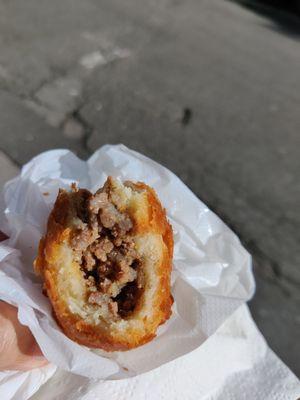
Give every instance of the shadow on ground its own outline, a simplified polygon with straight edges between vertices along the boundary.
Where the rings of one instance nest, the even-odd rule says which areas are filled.
[[[271,27],[273,29],[294,38],[300,38],[300,0],[228,0],[240,4],[244,7],[257,13],[271,20],[273,23]]]

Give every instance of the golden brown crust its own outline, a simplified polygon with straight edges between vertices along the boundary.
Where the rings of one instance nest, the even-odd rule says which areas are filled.
[[[35,261],[35,269],[42,277],[44,281],[44,288],[52,304],[55,317],[58,323],[68,337],[79,343],[90,347],[101,348],[107,351],[128,350],[146,343],[153,339],[156,334],[157,327],[165,322],[170,317],[173,300],[171,293],[170,280],[173,252],[173,239],[172,228],[167,220],[165,212],[153,189],[143,183],[131,184],[132,187],[138,190],[145,190],[147,194],[148,206],[148,212],[143,214],[143,218],[134,221],[134,233],[155,233],[161,235],[165,246],[157,270],[159,278],[159,289],[156,296],[153,315],[149,321],[145,320],[143,334],[138,330],[131,329],[130,334],[111,335],[108,329],[102,326],[89,324],[77,315],[71,313],[66,305],[60,298],[57,287],[56,272],[52,267],[57,261],[59,245],[70,236],[71,232],[68,226],[68,211],[71,206],[70,194],[65,191],[60,191],[48,221],[46,236],[41,239],[37,257]]]

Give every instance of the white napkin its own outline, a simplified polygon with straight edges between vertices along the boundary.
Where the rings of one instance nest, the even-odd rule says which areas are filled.
[[[56,389],[62,388],[63,398],[81,398],[87,390],[87,399],[93,398],[91,393],[112,390],[120,398],[127,398],[127,387],[142,381],[143,391],[147,386],[148,399],[153,390],[143,378],[153,376],[158,383],[161,371],[176,376],[174,384],[166,386],[162,383],[160,391],[169,390],[187,379],[188,365],[194,365],[199,372],[199,380],[202,375],[202,363],[205,358],[196,356],[206,346],[206,341],[233,312],[254,294],[254,282],[251,270],[251,258],[232,231],[214,214],[171,172],[149,159],[120,145],[102,147],[86,163],[67,150],[55,150],[41,154],[24,166],[20,176],[5,185],[1,201],[0,228],[9,236],[8,240],[0,244],[0,298],[19,307],[18,317],[21,322],[29,327],[46,357],[55,365],[61,368],[53,379]],[[33,274],[32,265],[40,237],[44,233],[48,215],[53,205],[59,187],[67,187],[74,182],[93,191],[103,184],[108,174],[124,180],[143,181],[154,187],[168,212],[168,216],[173,226],[175,243],[174,270],[172,277],[172,291],[175,301],[172,318],[160,329],[157,338],[150,343],[132,351],[109,353],[93,351],[70,340],[63,334],[52,317],[50,304],[41,292],[41,281]],[[17,393],[16,400],[28,398],[28,393],[33,393],[40,383],[53,374],[53,368],[27,373],[27,375],[17,374],[23,382]],[[18,381],[15,374],[2,375],[2,387],[9,387],[11,378]],[[217,351],[210,354],[217,366],[222,363]],[[191,357],[191,364],[179,366],[186,357]],[[95,382],[96,378],[104,380],[99,387]],[[208,379],[204,374],[203,390]],[[158,367],[161,367],[147,374],[139,375]],[[190,388],[184,387],[186,394]],[[120,390],[125,388],[121,397]],[[141,375],[130,379],[125,378]],[[191,376],[191,382],[196,378]]]
[[[243,305],[202,345],[196,350],[161,367],[144,374],[128,379],[113,381],[95,381],[66,372],[60,369],[56,371],[48,367],[28,373],[15,373],[16,376],[9,376],[4,383],[0,380],[0,398],[7,400],[27,400],[33,392],[38,391],[30,400],[160,400],[164,399],[169,400],[297,400],[300,395],[300,384],[297,378],[268,347],[253,321],[246,305]],[[38,390],[43,381],[48,376],[49,381]]]
[[[170,171],[151,160],[122,146],[111,146],[107,145],[98,150],[86,163],[67,150],[54,150],[39,155],[22,168],[21,175],[6,184],[2,197],[2,213],[0,217],[0,227],[10,238],[0,244],[0,298],[19,307],[18,317],[21,322],[29,327],[46,357],[54,364],[65,370],[90,378],[119,379],[140,374],[162,365],[197,348],[231,315],[233,311],[250,298],[254,291],[254,282],[251,270],[251,258],[234,233],[214,214]],[[171,319],[162,326],[157,337],[150,343],[131,351],[109,353],[93,351],[70,340],[60,330],[52,316],[50,303],[42,293],[40,280],[34,275],[32,265],[41,235],[45,232],[47,218],[55,200],[59,187],[69,187],[72,182],[77,182],[78,186],[95,190],[101,186],[109,174],[123,180],[144,181],[155,188],[167,211],[174,230],[175,249],[174,254],[174,270],[172,276],[172,291],[175,302]]]

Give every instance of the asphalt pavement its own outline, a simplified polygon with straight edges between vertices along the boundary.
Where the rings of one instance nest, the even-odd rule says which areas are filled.
[[[237,233],[254,258],[254,268],[258,290],[250,305],[252,314],[271,347],[296,374],[300,375],[300,297],[299,293],[300,279],[300,187],[299,182],[300,160],[300,21],[298,17],[280,12],[261,12],[234,2],[211,0],[129,0],[125,2],[114,0],[25,0],[0,0],[0,185],[16,174],[20,166],[44,149],[68,147],[81,157],[86,158],[96,149],[106,143],[122,143],[151,157],[172,170]]]

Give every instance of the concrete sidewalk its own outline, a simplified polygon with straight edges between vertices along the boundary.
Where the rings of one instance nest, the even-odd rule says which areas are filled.
[[[18,167],[42,150],[67,146],[84,159],[104,143],[123,143],[159,161],[178,174],[185,183],[235,230],[254,257],[257,293],[250,305],[254,318],[271,346],[293,371],[300,374],[300,321],[299,274],[300,254],[300,189],[299,182],[300,160],[300,55],[298,34],[284,29],[274,20],[257,14],[233,2],[212,0],[196,1],[165,0],[157,1],[77,0],[29,0],[25,2],[0,0],[0,150],[0,184],[16,173]]]

